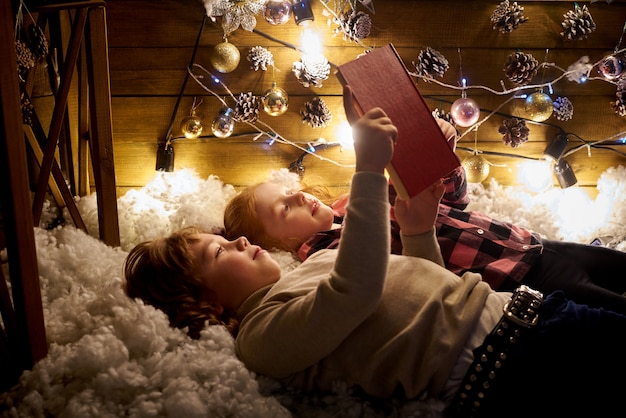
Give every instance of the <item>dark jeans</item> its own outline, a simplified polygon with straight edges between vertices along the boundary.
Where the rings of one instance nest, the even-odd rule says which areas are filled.
[[[568,298],[578,303],[587,304],[592,307],[603,307],[626,315],[626,299],[623,295],[626,290],[626,252],[599,246],[586,245],[577,243],[545,240],[543,253],[522,282],[535,289],[539,289],[546,294],[556,290],[563,290]]]
[[[493,390],[485,402],[480,416],[491,417],[621,417],[626,416],[626,405],[624,398],[626,391],[626,316],[601,309],[592,308],[566,300],[562,292],[556,292],[549,295],[540,309],[540,320],[537,326],[523,336],[509,355],[508,360],[493,385]]]

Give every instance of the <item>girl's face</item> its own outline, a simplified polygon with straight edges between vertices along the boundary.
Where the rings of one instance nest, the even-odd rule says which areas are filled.
[[[219,303],[226,309],[236,310],[246,298],[258,289],[274,283],[280,278],[281,268],[268,252],[255,245],[251,245],[245,237],[230,241],[219,235],[202,233],[194,237],[199,239],[191,245],[191,250],[196,258],[200,272],[207,282],[208,286],[214,293]]]
[[[313,234],[331,229],[334,221],[334,214],[332,209],[310,194],[300,191],[295,192],[275,183],[267,182],[257,187],[254,193],[256,201],[256,207],[257,215],[267,233],[271,236],[287,244],[291,249],[295,250]]]

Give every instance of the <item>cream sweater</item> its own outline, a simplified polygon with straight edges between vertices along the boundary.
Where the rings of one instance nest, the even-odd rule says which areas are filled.
[[[384,397],[399,394],[412,398],[423,395],[438,396],[483,308],[491,290],[478,274],[468,273],[460,277],[444,269],[434,232],[412,237],[403,237],[405,253],[413,257],[389,255],[389,210],[387,196],[387,181],[384,176],[367,172],[354,174],[342,240],[338,249],[319,251],[274,284],[255,292],[243,303],[238,312],[241,323],[236,342],[237,354],[251,370],[275,378],[286,384],[308,390],[331,390],[334,380],[360,386],[369,395]]]

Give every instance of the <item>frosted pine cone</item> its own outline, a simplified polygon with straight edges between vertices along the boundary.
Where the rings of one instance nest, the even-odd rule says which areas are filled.
[[[417,58],[417,63],[414,61],[412,62],[417,72],[421,76],[426,76],[432,78],[436,76],[443,77],[445,73],[449,68],[449,64],[445,56],[436,50],[428,47],[424,50],[421,50]]]
[[[511,81],[520,85],[524,85],[530,82],[537,73],[539,64],[537,60],[532,55],[518,51],[509,55],[506,63],[504,69],[505,74]]]
[[[622,117],[626,116],[626,79],[621,79],[618,83],[616,94],[617,100],[611,103],[611,104],[616,114]]]
[[[526,22],[529,19],[523,16],[523,12],[524,8],[520,6],[515,1],[511,7],[508,0],[504,0],[494,11],[491,17],[491,21],[493,25],[493,29],[497,29],[502,33],[508,33],[518,28],[521,24]]]
[[[48,42],[42,29],[37,25],[33,24],[28,27],[29,41],[29,48],[38,59],[42,59],[44,57],[48,54]]]
[[[563,15],[564,20],[561,24],[564,30],[560,34],[570,40],[583,40],[596,29],[595,23],[585,4],[582,8],[577,4],[575,4],[575,9],[567,12],[567,14]]]
[[[300,62],[294,62],[292,70],[299,82],[305,87],[309,87],[311,84],[315,87],[322,87],[322,82],[328,78],[330,73],[330,65],[327,60],[322,54],[312,56],[308,55],[303,55]]]
[[[504,120],[498,130],[499,133],[503,134],[502,140],[505,144],[510,146],[515,149],[528,140],[529,135],[529,131],[524,120],[513,117]]]
[[[261,46],[256,46],[251,48],[247,56],[247,60],[251,63],[251,68],[255,71],[261,70],[266,71],[268,67],[274,65],[274,58],[272,53],[267,49]]]
[[[236,121],[253,123],[257,121],[259,116],[259,101],[256,96],[255,97],[251,91],[247,93],[240,93],[238,97],[236,105],[234,111],[233,117]]]
[[[455,123],[450,112],[444,112],[438,108],[437,108],[431,112],[433,117],[441,119],[453,125],[454,127]]]
[[[349,13],[342,13],[336,21],[340,26],[335,31],[336,33],[343,32],[344,34],[344,40],[352,40],[359,41],[365,39],[370,33],[372,24],[370,16],[366,13],[362,11],[353,11]]]
[[[556,118],[561,121],[565,121],[570,120],[573,116],[573,105],[570,100],[566,97],[558,97],[553,103],[554,110]]]
[[[23,123],[32,126],[33,120],[34,111],[34,107],[32,103],[28,97],[26,97],[24,93],[21,93],[21,108],[23,120]]]
[[[32,52],[26,43],[16,39],[15,44],[17,59],[17,70],[19,75],[23,77],[27,71],[35,66],[35,58]]]
[[[310,101],[305,103],[305,109],[301,110],[300,113],[303,123],[307,123],[314,128],[325,127],[332,121],[332,115],[328,107],[323,99],[319,97],[315,97]]]

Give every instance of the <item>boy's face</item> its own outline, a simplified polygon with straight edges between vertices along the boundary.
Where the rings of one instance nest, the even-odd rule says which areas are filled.
[[[334,221],[334,214],[332,209],[310,194],[299,191],[295,192],[275,183],[267,182],[257,187],[254,194],[256,199],[256,209],[258,217],[269,235],[287,244],[291,249],[295,250],[313,234],[331,229]]]
[[[268,252],[255,245],[251,245],[244,236],[230,242],[220,235],[202,233],[196,236],[197,240],[190,247],[195,257],[200,272],[207,282],[209,288],[214,292],[217,299],[225,309],[237,309],[245,299],[255,291],[267,285],[275,283],[281,277],[281,268]]]

